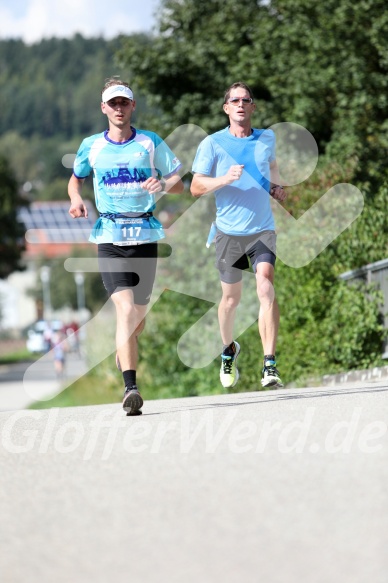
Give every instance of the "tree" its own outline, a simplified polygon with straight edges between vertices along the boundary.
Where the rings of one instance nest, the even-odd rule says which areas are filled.
[[[76,135],[87,135],[104,129],[104,122],[99,107],[99,96],[105,78],[117,73],[118,68],[114,61],[114,53],[121,45],[120,37],[107,41],[101,38],[86,39],[77,33],[72,39],[45,39],[33,45],[27,45],[19,40],[0,40],[0,106],[2,113],[0,120],[0,134],[12,130],[30,138],[37,135],[46,137],[59,136],[70,138]],[[14,103],[15,95],[21,96],[17,108],[9,106]]]
[[[78,309],[77,294],[77,289],[75,281],[74,274],[67,271],[64,266],[65,261],[69,256],[62,256],[49,260],[43,257],[39,259],[36,266],[38,274],[41,266],[44,264],[49,266],[51,271],[50,282],[51,303],[54,310],[59,310],[65,307],[69,307],[74,310]],[[85,307],[92,312],[98,311],[106,301],[106,291],[102,283],[100,273],[84,273],[84,280]],[[91,254],[96,253],[95,245],[91,245],[89,249],[83,249],[76,246],[72,248],[71,255],[72,258],[90,257]],[[29,295],[39,300],[43,299],[42,282],[37,274],[36,285],[29,290]]]
[[[237,3],[230,0],[214,0],[206,3],[193,0],[163,0],[161,6],[158,36],[139,39],[129,36],[118,56],[130,71],[133,85],[148,96],[150,105],[158,111],[153,120],[155,128],[165,135],[181,124],[193,122],[197,123],[207,131],[219,128],[224,122],[224,116],[220,110],[223,88],[234,81],[231,65],[238,57],[242,47],[252,46],[258,18],[268,11],[254,0],[242,0]],[[254,88],[258,94],[266,93],[264,83],[257,81]]]
[[[388,15],[384,0],[329,0],[325,2],[310,0],[273,0],[264,3],[257,0],[213,0],[205,3],[194,0],[163,0],[161,8],[157,36],[144,41],[140,49],[134,38],[129,38],[120,54],[123,63],[129,68],[134,84],[149,95],[149,103],[160,110],[153,121],[167,133],[182,123],[195,122],[208,131],[219,129],[226,122],[221,107],[223,89],[236,80],[246,81],[253,88],[257,105],[256,122],[265,127],[280,121],[292,121],[305,126],[314,136],[322,152],[327,151],[338,160],[345,160],[352,156],[357,156],[359,176],[368,180],[382,172],[385,165],[385,152],[388,142],[388,101],[386,87],[388,68],[388,44],[385,32],[388,24]]]
[[[24,269],[20,262],[22,253],[24,249],[24,227],[21,223],[17,221],[17,210],[20,205],[25,203],[18,194],[18,187],[17,182],[11,170],[8,162],[4,157],[0,157],[0,222],[1,226],[0,233],[0,278],[6,278],[14,271]]]

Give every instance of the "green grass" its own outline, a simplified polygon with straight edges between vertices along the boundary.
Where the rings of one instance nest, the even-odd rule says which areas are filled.
[[[112,382],[112,378],[109,374],[106,379],[102,378],[100,374],[96,373],[95,369],[88,373],[67,387],[55,397],[47,401],[40,401],[36,402],[29,407],[32,409],[48,409],[58,407],[68,407],[97,405],[113,403],[120,403],[123,396],[123,387],[122,376],[117,371],[117,380]],[[98,370],[101,365],[95,368]]]
[[[29,352],[25,347],[16,351],[5,354],[0,356],[0,365],[10,364],[14,364],[19,362],[30,361],[34,361],[41,355],[34,355]]]

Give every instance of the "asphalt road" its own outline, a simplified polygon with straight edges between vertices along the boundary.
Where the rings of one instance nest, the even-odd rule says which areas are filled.
[[[126,417],[118,404],[102,406],[36,411],[10,411],[0,413],[1,442],[0,457],[2,484],[0,502],[1,530],[0,574],[2,583],[92,583],[114,582],[165,583],[259,583],[388,583],[388,431],[388,385],[387,381],[334,387],[256,392],[207,397],[145,402],[143,416]]]
[[[34,362],[26,361],[8,365],[0,365],[0,411],[8,411],[26,408],[36,401],[49,399],[60,392],[64,386],[72,383],[74,379],[85,374],[87,368],[85,362],[78,354],[73,352],[68,354],[66,360],[64,377],[60,379],[57,378],[54,367],[53,358],[50,353],[41,357]]]

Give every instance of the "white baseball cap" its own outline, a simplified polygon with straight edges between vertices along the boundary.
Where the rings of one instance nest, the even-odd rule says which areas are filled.
[[[102,101],[105,103],[111,99],[117,97],[121,97],[133,100],[133,94],[130,88],[122,85],[114,85],[109,87],[103,92],[102,97]]]

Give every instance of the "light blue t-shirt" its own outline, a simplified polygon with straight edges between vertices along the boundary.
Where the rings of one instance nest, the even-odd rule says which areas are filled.
[[[249,137],[240,138],[233,136],[228,127],[205,138],[199,146],[192,168],[193,172],[215,177],[226,175],[231,165],[244,164],[244,169],[241,178],[229,185],[220,188],[215,191],[216,210],[216,225],[222,232],[232,235],[248,235],[275,228],[270,202],[270,163],[275,160],[275,133],[271,130],[262,130],[254,129]]]
[[[167,178],[177,172],[181,164],[167,145],[158,135],[153,132],[132,128],[133,134],[127,142],[114,142],[108,138],[108,131],[88,137],[81,144],[76,156],[73,168],[74,175],[78,178],[86,178],[92,171],[96,206],[99,213],[141,213],[152,212],[155,207],[155,196],[140,186],[148,177]],[[107,218],[101,217],[96,222],[89,240],[95,243],[113,243],[113,222]],[[152,218],[153,223],[161,225],[156,219]]]

